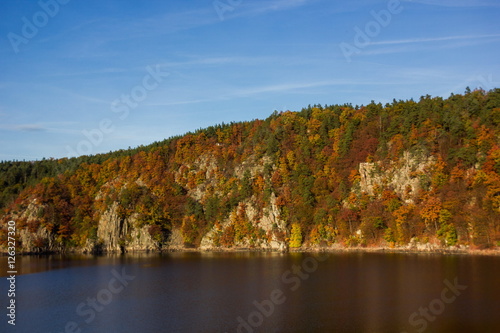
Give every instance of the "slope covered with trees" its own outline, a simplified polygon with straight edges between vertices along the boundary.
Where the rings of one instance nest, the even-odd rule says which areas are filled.
[[[14,219],[19,229],[35,235],[29,244],[20,244],[29,251],[77,249],[104,241],[99,232],[103,218],[112,211],[119,221],[128,221],[132,227],[120,229],[120,246],[126,248],[131,241],[131,228],[145,228],[158,247],[167,245],[174,229],[179,231],[186,246],[198,246],[207,241],[215,247],[260,247],[263,242],[274,240],[290,247],[339,244],[346,245],[403,245],[412,241],[471,246],[481,248],[498,246],[500,241],[500,88],[488,92],[476,90],[446,98],[424,96],[418,101],[394,101],[385,105],[373,102],[365,106],[339,105],[306,107],[299,112],[276,112],[264,120],[218,125],[142,147],[107,154],[70,159],[0,163],[0,203],[2,211],[1,242],[6,241],[7,221]],[[266,227],[271,210],[277,219]]]

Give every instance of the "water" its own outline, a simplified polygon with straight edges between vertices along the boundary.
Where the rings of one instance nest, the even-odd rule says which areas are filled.
[[[1,314],[0,332],[277,332],[500,332],[500,257],[426,254],[352,253],[317,254],[231,253],[173,253],[171,254],[113,255],[100,257],[72,256],[18,257],[17,265],[22,272],[16,279],[16,327],[7,324],[7,279],[1,278]],[[6,258],[0,258],[1,268],[5,267]]]

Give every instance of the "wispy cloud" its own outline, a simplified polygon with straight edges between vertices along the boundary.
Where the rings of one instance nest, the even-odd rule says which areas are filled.
[[[455,80],[459,78],[459,76],[448,71],[439,68],[419,67],[412,67],[404,68],[405,67],[394,69],[394,76],[400,78],[407,81],[410,77],[414,81],[419,79],[428,80],[431,78],[441,80]]]
[[[332,84],[331,80],[322,82],[300,83],[287,83],[240,88],[235,88],[229,91],[227,90],[221,89],[218,94],[213,94],[213,97],[184,100],[172,101],[153,103],[147,103],[148,106],[166,106],[190,104],[194,104],[211,102],[225,100],[229,100],[233,98],[251,97],[256,95],[274,92],[275,93],[290,93],[299,89],[305,89],[314,87],[327,86]]]
[[[47,131],[47,128],[44,127],[40,124],[21,124],[23,125],[18,125],[14,127],[16,130],[24,132],[42,132]]]
[[[45,132],[62,133],[71,134],[80,133],[80,131],[67,128],[70,126],[77,124],[77,122],[67,121],[63,121],[61,122],[47,122],[35,123],[13,124],[4,124],[0,125],[0,129],[3,130],[18,132]]]
[[[375,84],[390,85],[400,84],[402,81],[392,81],[376,82],[369,80],[357,80],[336,79],[332,80],[328,80],[312,82],[287,83],[270,85],[266,85],[241,89],[234,92],[232,96],[239,97],[244,97],[267,93],[293,93],[297,91],[312,88],[333,86],[356,85],[362,86]]]
[[[130,28],[132,35],[130,36],[124,36],[124,38],[135,37],[151,36],[151,34],[168,34],[216,23],[219,22],[215,14],[212,13],[213,8],[210,6],[207,7],[179,12],[173,12],[160,15],[156,17],[149,17],[138,21],[133,25]],[[122,26],[124,22],[115,22],[121,26]]]
[[[283,61],[289,61],[289,59],[284,59],[283,57],[267,56],[265,57],[257,56],[198,56],[188,55],[186,56],[187,60],[179,61],[170,61],[161,63],[160,66],[170,68],[175,67],[198,66],[217,66],[238,65],[249,66],[256,65],[260,65],[268,63],[283,63]]]
[[[385,41],[373,42],[369,45],[390,45],[399,44],[420,43],[424,43],[442,41],[455,40],[476,39],[485,38],[500,37],[500,34],[489,34],[487,35],[473,35],[451,36],[438,37],[428,38],[415,38],[395,40]]]
[[[102,19],[91,19],[93,20],[88,20],[79,24],[72,26],[67,29],[65,29],[60,32],[38,40],[39,43],[43,43],[50,42],[54,40],[59,39],[68,35],[74,32],[78,32],[84,29],[88,26],[91,26],[97,24],[98,22],[104,20]]]
[[[314,88],[334,86],[344,86],[351,85],[360,86],[377,84],[378,85],[397,85],[402,83],[402,80],[395,80],[393,81],[387,80],[383,82],[376,82],[368,80],[353,80],[338,79],[334,80],[329,80],[310,82],[280,83],[270,85],[266,85],[238,88],[234,88],[230,91],[226,90],[220,90],[219,93],[212,93],[213,97],[201,98],[195,98],[187,100],[168,101],[162,102],[150,103],[144,104],[148,106],[168,106],[190,104],[206,103],[210,102],[257,96],[270,93],[280,94],[291,94],[299,92],[303,94],[309,89]]]
[[[286,83],[280,84],[259,86],[255,87],[245,88],[237,90],[233,93],[233,96],[238,97],[245,97],[267,93],[291,93],[299,89],[305,89],[324,86],[328,86],[332,85],[337,84],[337,81],[317,81],[319,82],[299,83]]]
[[[310,54],[306,57],[296,54],[290,54],[286,53],[277,55],[265,55],[267,56],[257,55],[251,56],[235,54],[231,54],[221,55],[216,53],[209,55],[205,54],[201,55],[195,54],[186,54],[178,55],[178,57],[182,57],[182,60],[165,61],[159,64],[161,66],[166,68],[198,66],[203,66],[207,67],[212,66],[229,66],[233,65],[238,66],[257,66],[266,65],[293,66],[316,65],[320,62],[330,63],[332,55],[328,54]],[[311,43],[303,46],[313,48],[324,46],[316,43]],[[296,44],[289,44],[282,47],[294,47],[299,46]]]
[[[407,2],[418,3],[428,5],[440,6],[449,7],[500,7],[500,5],[497,0],[403,0],[403,2]]]
[[[111,103],[110,101],[97,98],[92,96],[88,96],[84,95],[65,89],[59,87],[51,86],[50,89],[57,92],[59,94],[63,94],[67,96],[71,97],[84,101],[92,103],[107,105],[110,105]]]
[[[100,74],[109,74],[122,73],[127,72],[127,70],[122,68],[115,68],[109,67],[111,68],[105,68],[94,70],[85,71],[73,72],[48,73],[47,73],[43,76],[50,77],[60,77],[79,76],[89,75]]]
[[[206,5],[195,9],[161,12],[155,15],[135,18],[128,24],[124,24],[123,20],[112,17],[103,17],[82,23],[70,31],[79,31],[79,27],[85,30],[82,35],[86,36],[73,44],[73,50],[68,57],[73,58],[98,58],[114,56],[120,54],[115,52],[107,46],[126,41],[150,39],[160,36],[179,33],[184,31],[222,23],[211,1]],[[271,12],[288,10],[303,6],[317,0],[267,0],[263,1],[244,1],[224,18],[233,19],[249,16],[262,15]],[[53,38],[68,37],[66,32],[40,41],[46,42]]]
[[[71,33],[79,36],[79,38],[69,40],[66,44],[65,57],[77,59],[82,58],[107,58],[115,56],[124,56],[120,51],[115,51],[116,46],[123,42],[128,43],[132,41],[156,38],[163,35],[173,34],[187,30],[213,24],[220,22],[212,7],[209,5],[196,9],[190,10],[180,10],[167,12],[161,11],[153,15],[140,17],[136,17],[125,23],[122,17],[107,16],[101,17],[92,21],[81,23],[82,31],[72,28]],[[61,33],[50,38],[72,37],[67,33]]]
[[[491,34],[487,35],[473,35],[451,36],[428,38],[415,38],[374,42],[369,45],[377,48],[367,50],[362,52],[363,55],[375,55],[390,54],[408,52],[419,52],[432,49],[433,51],[437,48],[457,48],[492,42],[498,42],[500,39],[500,34]],[[436,42],[442,42],[437,47],[434,43]]]
[[[265,1],[253,2],[241,11],[241,14],[235,16],[253,15],[264,14],[270,12],[286,10],[298,7],[303,6],[312,2],[311,0],[276,0],[272,1]]]

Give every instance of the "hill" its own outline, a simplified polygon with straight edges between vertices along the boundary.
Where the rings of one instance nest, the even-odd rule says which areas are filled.
[[[16,221],[19,250],[30,252],[61,251],[111,251],[198,248],[243,248],[276,249],[335,246],[401,246],[414,243],[424,247],[439,245],[484,248],[500,246],[500,88],[488,92],[476,90],[446,98],[424,96],[418,101],[394,101],[385,105],[373,102],[365,106],[339,105],[306,107],[299,112],[276,112],[266,119],[219,125],[142,147],[99,155],[67,159],[0,163],[1,246],[7,247],[7,221]]]

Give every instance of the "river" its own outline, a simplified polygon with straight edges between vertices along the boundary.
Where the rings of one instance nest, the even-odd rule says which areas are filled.
[[[16,310],[15,327],[7,323],[7,296],[9,281],[4,276],[1,280],[2,321],[0,325],[1,332],[106,332],[391,332],[500,332],[500,257],[490,256],[353,252],[316,254],[310,253],[237,253],[183,253],[88,256],[80,255],[18,256],[15,297]],[[1,257],[2,268],[6,267],[7,258]]]

